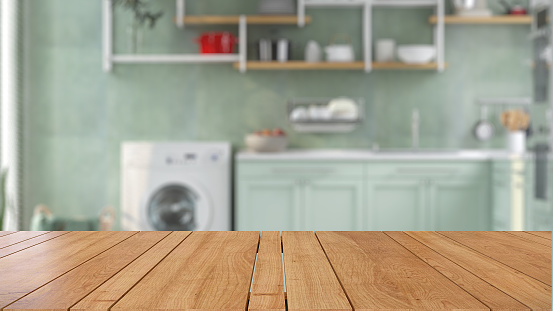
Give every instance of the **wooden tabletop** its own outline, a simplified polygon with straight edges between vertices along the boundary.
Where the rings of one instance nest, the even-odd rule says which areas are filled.
[[[411,309],[460,310],[552,310],[551,232],[242,232],[0,232],[0,309],[5,310],[301,310],[403,310]]]

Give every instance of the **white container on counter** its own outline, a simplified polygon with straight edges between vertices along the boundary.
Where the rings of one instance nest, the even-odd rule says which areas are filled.
[[[512,131],[514,132],[509,132],[507,136],[508,149],[510,153],[523,154],[526,150],[526,133],[523,131]]]

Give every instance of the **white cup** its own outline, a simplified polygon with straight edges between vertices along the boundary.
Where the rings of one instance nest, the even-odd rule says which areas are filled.
[[[526,133],[523,131],[515,131],[513,132],[509,132],[507,136],[508,144],[508,149],[510,153],[521,154],[525,152],[526,150]]]
[[[391,39],[381,39],[376,41],[376,46],[375,61],[378,62],[393,62],[395,59],[395,53],[396,45],[395,40]]]

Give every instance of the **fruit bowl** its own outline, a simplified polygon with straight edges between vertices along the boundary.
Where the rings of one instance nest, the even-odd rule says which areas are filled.
[[[249,150],[256,152],[278,152],[282,151],[286,149],[288,144],[288,138],[285,134],[275,135],[265,135],[258,133],[253,133],[245,136],[245,143]]]
[[[436,56],[436,48],[431,45],[403,45],[399,46],[397,51],[398,57],[402,62],[409,64],[425,64],[431,62]]]

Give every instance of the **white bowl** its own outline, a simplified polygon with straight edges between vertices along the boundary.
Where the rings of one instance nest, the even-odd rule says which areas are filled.
[[[249,134],[245,136],[245,143],[248,148],[249,149],[256,152],[279,152],[285,150],[288,144],[288,140],[287,136],[265,136],[254,134]]]
[[[403,62],[409,64],[425,64],[431,62],[436,56],[436,48],[431,45],[400,45],[397,50],[398,58]]]

